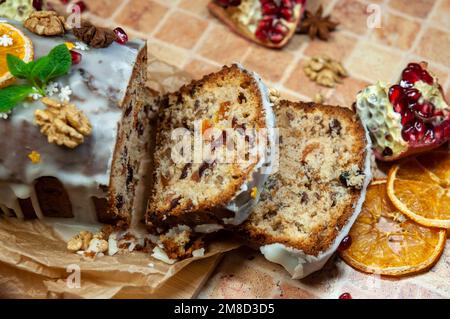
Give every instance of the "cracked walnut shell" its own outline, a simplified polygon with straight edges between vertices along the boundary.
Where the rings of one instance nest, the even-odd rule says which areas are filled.
[[[75,148],[84,142],[84,137],[92,134],[92,126],[85,114],[74,105],[69,103],[60,103],[48,98],[43,98],[42,102],[48,107],[44,110],[35,110],[35,121],[41,128],[41,133],[47,136],[49,143],[54,143],[60,146],[64,145],[69,148]]]
[[[34,11],[24,22],[24,27],[30,31],[36,34],[43,36],[48,36],[63,35],[67,29],[66,24],[65,18],[62,16],[58,16],[57,12],[51,11]]]

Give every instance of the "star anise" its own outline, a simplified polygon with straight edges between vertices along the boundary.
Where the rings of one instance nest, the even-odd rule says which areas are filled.
[[[315,14],[308,10],[305,11],[305,14],[299,25],[297,29],[297,33],[308,34],[312,41],[317,37],[322,40],[328,40],[331,32],[335,30],[339,23],[331,21],[330,15],[322,16],[323,12],[322,4],[318,9]]]

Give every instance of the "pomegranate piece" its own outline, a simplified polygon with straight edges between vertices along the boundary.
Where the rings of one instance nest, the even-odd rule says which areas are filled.
[[[349,293],[348,292],[341,294],[339,297],[339,299],[352,299],[352,295]]]
[[[119,28],[114,29],[114,31],[116,35],[116,42],[122,45],[125,45],[128,41],[129,40],[128,36],[124,30],[122,28],[118,27]]]
[[[344,237],[340,244],[338,248],[339,251],[343,251],[348,249],[351,245],[352,243],[352,239],[350,235],[348,235]]]
[[[77,64],[81,63],[82,59],[82,55],[79,53],[75,51],[70,51],[72,59],[72,63],[73,65],[77,65]]]
[[[382,99],[372,97],[369,103],[364,103],[365,95],[358,94],[356,106],[357,110],[371,134],[376,157],[381,160],[390,161],[402,158],[411,155],[427,151],[440,146],[450,139],[450,107],[447,102],[438,81],[428,72],[426,63],[409,63],[402,73],[399,83],[393,85],[388,88],[377,85],[369,87],[365,90],[371,89],[386,93],[390,103],[384,103]],[[370,105],[371,109],[367,110],[366,105]],[[401,115],[393,115],[396,113]]]
[[[272,48],[279,48],[285,45],[288,41],[295,33],[295,29],[299,22],[305,1],[303,0],[242,0],[238,1],[226,0],[215,0],[209,7],[212,12],[232,26],[238,32],[256,42]],[[260,5],[255,12],[244,12],[253,5],[243,5],[252,1],[259,1]],[[237,17],[242,14],[246,21],[250,21],[249,24],[245,24]],[[216,9],[217,5],[221,7],[220,10]],[[237,9],[229,7],[238,7]],[[246,15],[251,15],[251,18]]]

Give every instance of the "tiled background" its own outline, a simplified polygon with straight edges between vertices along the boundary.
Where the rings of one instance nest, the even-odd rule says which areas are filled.
[[[89,8],[88,16],[96,23],[110,26],[123,25],[131,35],[147,39],[150,53],[160,59],[188,72],[197,78],[226,64],[237,61],[258,72],[268,84],[277,88],[288,98],[310,100],[319,92],[325,96],[328,103],[350,106],[357,92],[366,85],[377,80],[395,81],[403,67],[411,60],[426,60],[438,77],[450,98],[450,0],[309,0],[311,6],[316,7],[320,1],[327,12],[342,24],[327,43],[317,40],[312,42],[305,36],[296,36],[286,48],[280,51],[269,50],[250,43],[232,33],[207,12],[206,6],[209,0],[85,0]],[[264,261],[258,253],[244,248],[227,255],[200,294],[200,298],[215,297],[248,297],[307,298],[324,297],[335,298],[344,292],[350,292],[354,298],[369,297],[393,298],[400,297],[450,297],[450,253],[447,249],[438,264],[428,274],[397,280],[377,278],[354,271],[337,258],[322,271],[302,281],[290,279],[281,267]],[[342,61],[352,75],[335,89],[325,89],[309,81],[303,73],[302,67],[308,57],[323,53]],[[382,22],[381,28],[371,29],[367,28],[367,8],[372,2],[381,5]]]
[[[334,33],[330,41],[310,41],[307,36],[296,36],[284,50],[278,51],[266,49],[249,42],[232,33],[210,14],[206,7],[209,0],[85,0],[89,7],[91,19],[101,24],[113,26],[122,24],[131,35],[147,39],[150,53],[160,59],[188,72],[197,78],[226,64],[238,61],[261,75],[267,83],[279,89],[288,98],[310,100],[319,92],[327,98],[325,102],[347,106],[351,105],[356,93],[368,83],[378,80],[395,81],[399,75],[400,70],[411,60],[424,60],[429,62],[432,70],[439,76],[446,92],[450,92],[450,0],[309,0],[309,5],[315,7],[322,2],[326,13],[331,13],[333,17],[341,23],[339,31]],[[308,57],[321,54],[326,54],[343,62],[352,75],[335,89],[323,88],[309,81],[303,73],[302,67]],[[367,12],[370,3],[381,4],[382,23],[380,28],[370,30],[367,26],[367,19],[372,14]]]

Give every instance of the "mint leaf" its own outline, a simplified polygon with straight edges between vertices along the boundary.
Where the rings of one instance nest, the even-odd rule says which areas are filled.
[[[68,73],[70,69],[72,64],[72,60],[70,52],[64,43],[53,48],[48,55],[36,61],[35,65],[32,71],[32,76],[37,77],[40,81],[42,85],[46,84],[51,80],[66,74]]]
[[[6,58],[8,67],[8,68],[11,74],[16,77],[22,79],[27,79],[30,77],[31,71],[30,64],[25,63],[24,61],[17,57],[13,55],[9,54],[8,53]]]
[[[49,56],[44,56],[35,61],[34,61],[30,76],[30,81],[31,81],[36,85],[42,86],[47,83],[46,76],[47,73],[51,63],[51,60]],[[38,81],[39,79],[39,83],[35,83]]]
[[[13,85],[0,90],[0,112],[3,113],[9,112],[11,110],[20,102],[27,98],[31,93],[35,92],[32,86],[26,85]]]

